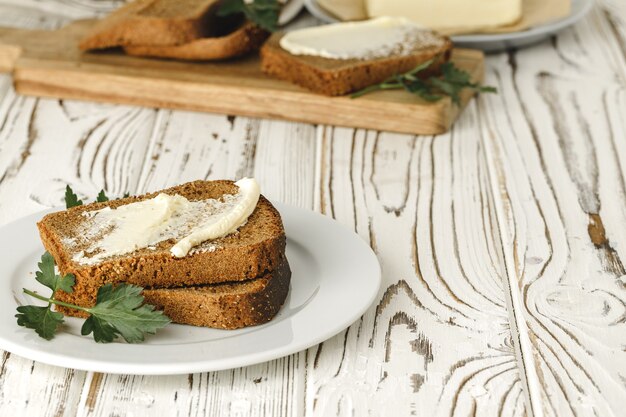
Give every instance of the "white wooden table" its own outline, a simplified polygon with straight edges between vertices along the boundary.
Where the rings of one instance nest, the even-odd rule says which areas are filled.
[[[485,95],[473,101],[449,134],[426,137],[196,113],[25,97],[14,94],[9,76],[0,74],[0,225],[61,202],[66,182],[82,196],[93,196],[103,187],[112,195],[147,192],[197,178],[257,177],[268,198],[319,211],[354,229],[377,252],[383,268],[383,286],[376,303],[358,322],[332,339],[298,354],[250,367],[220,372],[163,377],[125,376],[74,371],[36,363],[4,351],[0,368],[0,416],[201,416],[600,416],[626,416],[626,3],[622,0],[603,0],[583,22],[534,48],[488,56],[486,82],[499,88],[499,95]],[[113,0],[0,0],[0,25],[56,27],[69,20],[104,13],[119,3]]]

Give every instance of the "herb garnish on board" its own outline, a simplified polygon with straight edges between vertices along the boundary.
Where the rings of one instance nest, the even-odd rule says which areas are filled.
[[[424,78],[420,78],[418,74],[427,69],[432,65],[435,60],[434,58],[419,65],[413,69],[405,73],[392,76],[381,83],[367,87],[352,94],[351,97],[356,98],[375,91],[397,89],[404,89],[409,92],[418,96],[427,101],[432,102],[437,101],[446,96],[451,97],[452,102],[456,104],[460,104],[460,94],[463,89],[467,88],[478,92],[493,93],[497,92],[496,87],[485,86],[472,82],[470,74],[458,68],[451,62],[443,63],[440,68],[441,74],[436,76],[434,75]]]
[[[277,0],[255,0],[251,2],[246,2],[243,0],[224,0],[217,12],[218,16],[225,16],[238,13],[242,13],[251,21],[255,23],[262,28],[272,32],[276,31],[278,27],[278,22],[281,6]]]

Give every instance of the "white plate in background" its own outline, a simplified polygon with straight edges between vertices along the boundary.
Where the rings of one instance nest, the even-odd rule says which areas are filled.
[[[304,0],[288,0],[286,4],[282,8],[279,18],[278,23],[280,26],[284,25],[288,23],[295,18],[304,6]]]
[[[277,316],[267,324],[236,330],[221,330],[174,324],[166,326],[155,335],[148,335],[145,342],[138,344],[128,344],[122,341],[105,344],[96,343],[91,336],[80,336],[81,319],[67,317],[63,329],[50,341],[42,339],[32,330],[17,325],[15,315],[19,304],[37,304],[35,300],[21,292],[24,287],[46,294],[50,291],[38,283],[33,276],[43,250],[35,224],[50,210],[25,217],[0,228],[0,274],[4,288],[0,292],[0,348],[29,359],[63,367],[109,373],[159,375],[189,373],[220,370],[260,363],[300,351],[330,338],[357,320],[377,297],[381,280],[380,267],[376,256],[367,244],[357,235],[330,218],[311,211],[281,204],[275,204],[282,216],[287,236],[287,254],[292,270],[291,286],[287,299]]]
[[[456,46],[477,49],[481,49],[487,52],[495,52],[511,48],[519,48],[526,47],[544,40],[564,29],[574,24],[584,17],[591,9],[593,5],[593,0],[572,0],[571,9],[570,14],[566,17],[556,21],[544,24],[522,31],[506,33],[480,34],[471,34],[457,35],[450,37]],[[337,22],[338,20],[320,7],[316,0],[304,0],[305,6],[309,12],[318,18],[326,22]]]

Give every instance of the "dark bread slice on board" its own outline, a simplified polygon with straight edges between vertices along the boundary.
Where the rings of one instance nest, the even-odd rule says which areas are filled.
[[[92,29],[81,41],[79,45],[81,50],[103,49],[113,47],[129,45],[180,45],[200,38],[215,35],[206,32],[217,26],[210,21],[219,17],[215,16],[219,4],[219,0],[137,0],[118,9],[97,23]]]
[[[113,256],[91,265],[77,262],[73,258],[89,246],[90,241],[78,238],[86,220],[82,213],[107,207],[115,208],[122,205],[145,200],[157,196],[157,192],[137,197],[130,197],[118,200],[75,207],[64,211],[48,214],[37,224],[44,247],[52,254],[62,274],[73,273],[76,279],[73,293],[57,292],[58,300],[80,305],[94,305],[97,291],[103,284],[124,282],[148,288],[165,288],[200,285],[249,280],[274,270],[283,261],[285,248],[285,233],[280,215],[268,200],[261,196],[255,209],[246,222],[234,233],[202,244],[192,249],[186,257],[174,258],[169,251],[175,243],[172,239],[160,242],[151,248],[140,248],[128,254]],[[237,193],[238,187],[231,181],[220,180],[216,181],[197,181],[184,184],[160,191],[167,194],[179,194],[192,201],[219,198],[223,195]]]
[[[270,33],[247,21],[242,23],[239,27],[232,32],[222,36],[208,37],[197,39],[181,45],[162,46],[154,45],[130,45],[124,47],[124,51],[127,55],[202,61],[205,60],[218,60],[241,56],[258,49],[267,38]]]
[[[438,67],[449,59],[452,48],[452,42],[446,37],[432,33],[433,37],[438,38],[440,42],[421,44],[415,44],[410,54],[394,54],[384,57],[357,59],[336,59],[305,55],[295,55],[280,47],[280,40],[284,34],[274,33],[261,49],[261,69],[267,74],[274,77],[292,82],[317,93],[332,96],[347,94],[381,82],[395,74],[404,73],[431,59],[436,59],[428,70],[430,74],[437,71]]]

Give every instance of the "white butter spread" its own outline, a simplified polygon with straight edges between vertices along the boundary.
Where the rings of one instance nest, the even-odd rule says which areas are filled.
[[[306,55],[334,59],[368,59],[398,55],[409,55],[415,52],[416,48],[442,45],[443,39],[425,28],[402,17],[379,17],[363,21],[337,23],[301,29],[289,32],[280,39],[280,47],[294,55]]]
[[[229,234],[235,231],[245,222],[255,209],[260,195],[260,189],[256,180],[245,178],[235,183],[239,188],[239,199],[226,210],[222,212],[210,221],[204,223],[175,244],[171,249],[172,254],[176,257],[185,257],[192,247],[207,240],[215,239]]]
[[[73,259],[81,264],[92,265],[112,256],[126,254],[142,248],[154,248],[157,243],[173,238],[176,242],[171,249],[172,256],[181,258],[187,255],[192,248],[206,241],[219,238],[231,234],[244,224],[255,209],[260,196],[260,188],[255,179],[245,178],[235,183],[240,190],[235,194],[225,194],[222,198],[191,201],[180,195],[170,195],[162,193],[149,200],[123,205],[114,209],[108,208],[82,213],[86,218],[82,238],[93,241],[87,249],[76,254]]]
[[[514,23],[522,17],[522,0],[482,0],[478,1],[464,0],[366,0],[366,8],[370,17],[383,16],[400,16],[422,25],[436,30],[465,29],[500,26]]]

